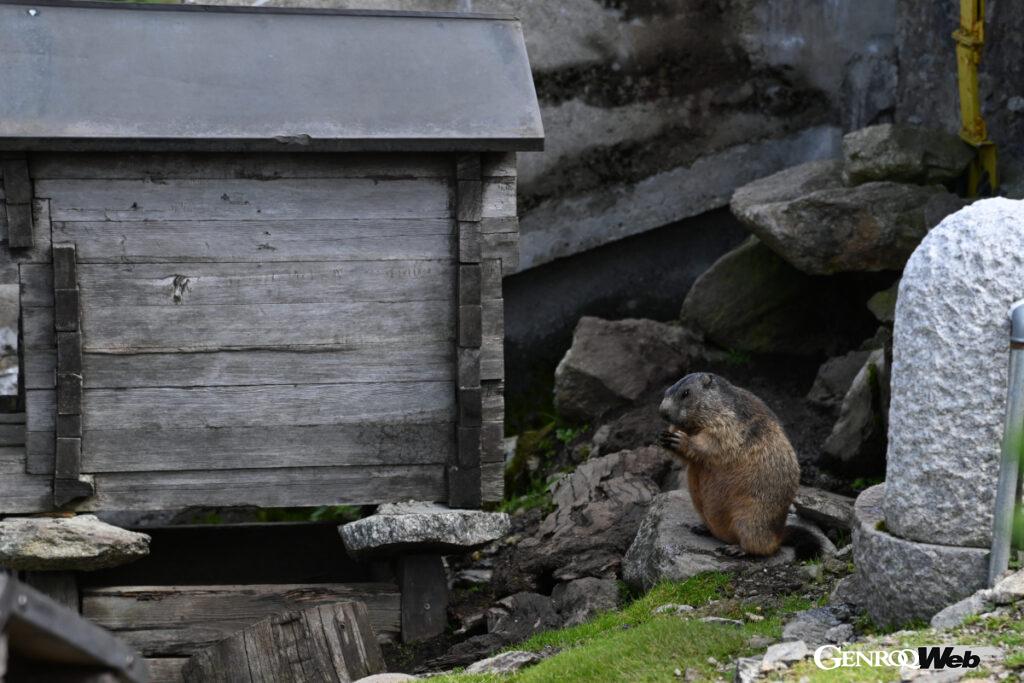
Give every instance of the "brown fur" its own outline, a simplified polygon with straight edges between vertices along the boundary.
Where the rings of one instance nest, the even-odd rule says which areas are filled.
[[[777,417],[758,397],[716,375],[701,373],[686,376],[667,391],[661,407],[662,416],[672,425],[662,436],[660,443],[687,462],[688,487],[694,504],[712,535],[724,542],[738,545],[747,554],[763,556],[775,554],[784,538],[787,515],[799,486],[800,470],[796,455]]]

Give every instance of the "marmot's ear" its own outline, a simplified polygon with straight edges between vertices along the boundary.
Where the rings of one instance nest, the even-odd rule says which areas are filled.
[[[704,373],[701,379],[703,387],[707,388],[712,384],[714,376],[709,373]]]

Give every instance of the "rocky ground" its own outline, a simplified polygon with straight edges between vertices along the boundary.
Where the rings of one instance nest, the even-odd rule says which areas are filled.
[[[690,681],[730,677],[749,680],[789,668],[820,644],[848,643],[870,635],[873,628],[858,614],[850,581],[840,582],[852,569],[850,535],[852,496],[884,476],[892,320],[900,271],[920,239],[944,217],[966,203],[952,191],[972,154],[954,135],[883,124],[849,134],[844,141],[844,160],[805,163],[737,190],[730,208],[752,230],[750,239],[712,265],[694,284],[676,321],[581,319],[554,377],[553,412],[540,410],[519,420],[521,431],[507,441],[506,511],[511,512],[512,534],[467,557],[451,556],[447,561],[454,591],[450,615],[457,628],[440,639],[413,647],[395,647],[388,653],[391,666],[423,674],[471,666],[483,671],[528,665],[554,652],[537,650],[485,664],[474,664],[519,643],[557,642],[542,634],[569,631],[620,608],[628,612],[647,591],[711,576],[727,577],[728,590],[704,605],[658,605],[653,608],[711,625],[742,624],[768,612],[785,622],[777,636],[765,636],[751,659],[721,662],[686,676]],[[657,410],[664,389],[682,375],[698,370],[715,372],[759,395],[779,417],[800,458],[803,484],[789,521],[817,534],[825,551],[814,564],[796,563],[790,548],[767,560],[736,560],[722,555],[719,541],[690,531],[700,520],[685,490],[685,467],[655,442],[664,426]],[[783,601],[801,599],[806,609],[780,613]]]

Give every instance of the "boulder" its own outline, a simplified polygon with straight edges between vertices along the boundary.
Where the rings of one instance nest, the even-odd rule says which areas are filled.
[[[680,314],[684,324],[700,330],[708,340],[725,349],[749,353],[764,354],[779,353],[813,355],[829,349],[835,344],[834,328],[826,322],[826,308],[821,300],[821,286],[814,279],[799,271],[754,237],[719,259],[694,282],[685,299]]]
[[[842,145],[844,157],[843,177],[846,182],[853,185],[874,181],[886,180],[922,184],[945,183],[957,179],[965,170],[976,152],[956,135],[941,131],[897,124],[880,124],[851,132],[844,136]]]
[[[888,456],[884,520],[891,534],[910,540],[954,546],[990,547],[993,511],[1006,406],[1009,333],[1008,311],[1011,304],[1024,296],[1024,202],[998,198],[979,201],[946,219],[928,235],[909,260],[900,284],[894,331]]]
[[[567,419],[583,423],[594,421],[613,409],[631,404],[653,390],[666,387],[676,380],[685,370],[706,357],[703,345],[693,333],[678,325],[642,319],[630,319],[611,321],[593,317],[584,317],[577,323],[571,347],[556,368],[554,397],[557,411]]]
[[[797,612],[783,628],[782,637],[783,641],[804,641],[811,649],[823,644],[839,642],[831,638],[846,633],[846,629],[839,629],[851,616],[850,610],[843,606],[828,606],[814,608]]]
[[[965,598],[942,609],[931,620],[930,625],[935,629],[956,627],[969,617],[991,611],[997,606],[1011,604],[1024,599],[1024,569],[1009,575],[998,581],[994,587],[990,589],[984,588]]]
[[[828,359],[819,369],[811,388],[807,395],[807,400],[816,405],[831,410],[838,410],[857,373],[862,369],[871,352],[858,350]]]
[[[616,581],[609,579],[599,579],[591,577],[586,577],[569,582],[558,584],[551,595],[555,605],[562,618],[564,627],[582,624],[598,614],[616,609],[620,602],[620,590]]]
[[[798,491],[794,503],[798,516],[813,522],[823,528],[849,531],[852,526],[854,502],[853,498],[807,486],[801,486]]]
[[[409,550],[447,554],[468,552],[500,538],[509,533],[510,521],[507,514],[485,512],[477,510],[454,510],[440,504],[411,501],[404,503],[381,505],[375,514],[338,527],[347,552],[355,558],[390,555]]]
[[[623,554],[631,543],[651,501],[660,493],[662,481],[672,467],[672,457],[660,447],[646,447],[630,451],[623,451],[589,460],[555,484],[552,496],[554,510],[543,520],[535,534],[522,540],[516,549],[516,562],[520,570],[533,575],[549,574],[557,580],[568,581],[586,576],[613,578],[617,575]]]
[[[539,632],[556,628],[561,625],[561,620],[555,609],[552,599],[536,593],[520,592],[507,597],[499,601],[487,613],[487,623],[488,633],[499,636],[507,643],[519,642]]]
[[[525,651],[508,651],[474,663],[466,667],[464,674],[471,674],[508,675],[514,673],[527,666],[534,665],[545,658],[540,653]]]
[[[765,673],[788,667],[791,664],[803,660],[812,653],[807,644],[799,640],[777,643],[769,646],[760,664],[760,670]]]
[[[829,187],[793,197],[793,193],[785,178],[777,174],[757,181],[737,191],[731,205],[733,212],[770,248],[802,272],[821,275],[848,272],[899,270],[927,232],[944,217],[963,206],[964,201],[937,185],[921,186],[890,182],[873,182],[853,187]]]
[[[838,419],[822,447],[822,464],[851,476],[878,474],[884,471],[886,440],[886,426],[888,383],[887,369],[884,349],[877,349],[870,354],[854,378],[841,404]]]
[[[639,406],[628,411],[601,426],[595,433],[592,439],[591,458],[595,455],[613,453],[623,450],[638,448],[656,443],[658,436],[665,426],[658,410],[659,402],[654,402]]]
[[[768,567],[794,561],[793,549],[784,546],[772,557],[760,559],[737,559],[722,555],[721,550],[726,544],[710,536],[693,533],[692,528],[701,524],[702,519],[694,507],[687,491],[678,490],[661,494],[654,500],[623,560],[622,571],[624,581],[636,590],[648,590],[662,580],[681,581],[707,571],[727,571],[732,572],[751,567]],[[791,515],[787,523],[798,524],[815,532],[827,553],[835,553],[835,548],[819,530]]]
[[[132,562],[148,555],[150,539],[148,535],[129,531],[103,522],[93,515],[79,515],[72,517],[37,517],[29,518],[9,517],[0,521],[0,567],[12,570],[41,571],[87,571],[113,567]]]
[[[842,600],[862,606],[877,624],[885,626],[900,626],[915,620],[928,620],[949,604],[969,596],[987,584],[989,548],[972,548],[913,541],[895,536],[883,517],[882,504],[886,490],[891,484],[887,482],[865,490],[857,498],[853,533],[854,561],[856,572],[852,595]]]

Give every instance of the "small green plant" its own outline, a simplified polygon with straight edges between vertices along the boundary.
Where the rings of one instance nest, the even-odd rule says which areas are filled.
[[[567,446],[588,429],[587,425],[579,427],[563,427],[555,429],[555,436],[561,443]]]
[[[853,490],[860,492],[870,487],[884,482],[884,478],[880,477],[862,477],[854,480],[850,485]]]

